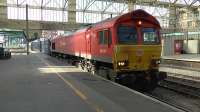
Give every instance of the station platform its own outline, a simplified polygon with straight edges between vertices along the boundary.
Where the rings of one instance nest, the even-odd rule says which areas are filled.
[[[174,60],[185,61],[198,62],[200,63],[200,54],[180,54],[180,55],[166,56],[162,56],[162,59],[169,59]]]
[[[200,58],[200,54],[180,54],[182,55],[167,56],[163,56],[161,62],[160,67],[160,71],[167,72],[169,77],[175,80],[177,81],[175,82],[185,82],[183,83],[190,86],[194,86],[196,88],[200,88]],[[183,79],[180,81],[176,80],[178,79]]]
[[[193,75],[190,76],[199,77],[200,79],[200,73],[199,75],[200,69],[199,70],[200,66],[200,55],[198,54],[193,54],[195,55],[189,54],[180,54],[182,55],[167,56],[163,56],[161,60],[161,67],[175,68],[174,69],[174,70],[168,70],[166,71],[172,72],[174,73],[176,69],[177,72],[179,69],[182,70],[184,71],[182,73],[180,70],[181,74],[190,74],[192,73]]]
[[[9,60],[0,60],[0,112],[183,112],[176,108],[152,98],[144,95],[140,93],[117,84],[101,78],[82,71],[77,68],[66,64],[67,62],[41,54],[37,54],[23,55],[15,55]]]

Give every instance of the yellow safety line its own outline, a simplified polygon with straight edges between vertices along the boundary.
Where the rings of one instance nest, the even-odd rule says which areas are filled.
[[[74,91],[81,99],[86,100],[87,100],[87,98],[82,92],[77,89],[68,81],[58,73],[59,74],[55,73],[68,85],[69,85],[72,90],[74,90]]]
[[[74,86],[73,85],[72,83],[71,83],[63,77],[60,73],[56,72],[56,71],[53,67],[52,69],[51,67],[52,71],[54,71],[59,78],[64,81],[64,83],[68,85],[75,93],[77,95],[84,101],[88,104],[92,106],[96,111],[97,112],[105,112],[103,110],[93,103],[88,101],[87,99],[89,99],[85,96],[87,95],[85,95],[79,90]],[[48,66],[52,66],[44,60],[38,56],[37,56],[40,60]]]

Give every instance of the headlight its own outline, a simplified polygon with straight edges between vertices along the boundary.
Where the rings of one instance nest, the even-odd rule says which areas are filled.
[[[118,66],[126,66],[127,65],[127,61],[119,61],[118,64]]]
[[[151,61],[151,66],[154,67],[158,67],[159,63],[160,65],[160,60],[158,59],[154,59],[152,60]]]
[[[156,64],[160,64],[161,63],[159,59],[158,61],[157,59]]]
[[[123,62],[118,62],[119,67],[120,66],[124,66],[126,64]]]

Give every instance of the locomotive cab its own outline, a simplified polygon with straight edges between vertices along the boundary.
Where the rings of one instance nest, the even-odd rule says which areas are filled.
[[[116,79],[116,80],[121,83],[129,86],[129,82],[136,82],[130,84],[136,87],[136,89],[143,90],[152,90],[157,86],[157,82],[161,79],[166,78],[165,74],[160,74],[158,70],[160,61],[161,53],[161,48],[160,30],[160,26],[156,19],[150,15],[143,11],[139,13],[142,15],[136,17],[136,18],[133,17],[128,20],[123,20],[119,22],[116,26],[116,44],[114,47],[114,53],[113,57],[114,63],[113,62],[114,68],[117,74]],[[163,75],[165,76],[160,76]],[[128,78],[123,78],[126,77]]]

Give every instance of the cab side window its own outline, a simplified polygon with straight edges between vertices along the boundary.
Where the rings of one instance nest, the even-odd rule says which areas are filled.
[[[52,43],[52,49],[55,50],[55,43]]]
[[[112,44],[112,37],[110,29],[105,29],[103,30],[102,30],[98,32],[99,42],[100,45],[107,45],[105,44],[109,45]]]
[[[99,31],[98,33],[99,39],[99,44],[104,44],[104,32],[103,31]]]

